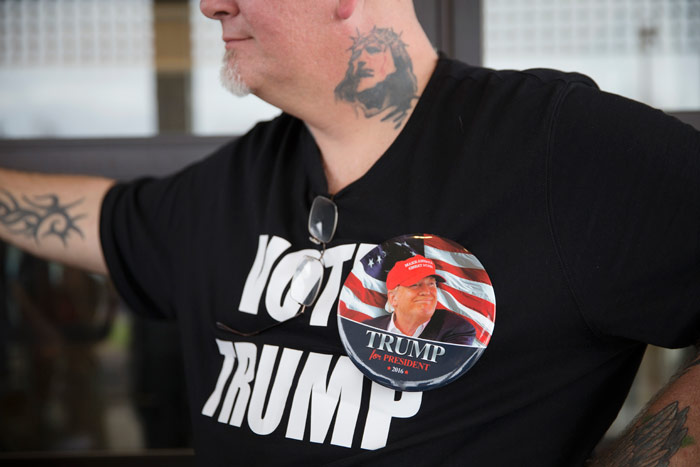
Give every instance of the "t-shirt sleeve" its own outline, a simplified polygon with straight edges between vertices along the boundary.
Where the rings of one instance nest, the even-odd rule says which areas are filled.
[[[160,318],[174,318],[174,308],[172,304],[173,274],[176,258],[172,253],[177,251],[176,236],[182,235],[178,212],[178,196],[179,176],[173,176],[163,179],[143,178],[130,183],[117,184],[106,195],[101,210],[100,233],[103,251],[109,272],[117,290],[130,308],[137,313]]]
[[[580,85],[572,85],[562,97],[550,131],[548,181],[550,219],[561,262],[582,314],[594,331],[605,338],[629,339],[666,347],[681,347],[700,342],[700,133],[687,124],[642,104]]]

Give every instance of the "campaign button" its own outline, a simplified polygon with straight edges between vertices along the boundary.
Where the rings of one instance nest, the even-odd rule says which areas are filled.
[[[455,242],[429,234],[413,234],[393,238],[374,248],[356,262],[341,291],[338,309],[338,325],[342,342],[353,363],[369,378],[385,386],[402,391],[423,391],[445,385],[466,373],[476,362],[485,350],[493,332],[495,320],[495,296],[491,282],[483,266],[471,252]]]

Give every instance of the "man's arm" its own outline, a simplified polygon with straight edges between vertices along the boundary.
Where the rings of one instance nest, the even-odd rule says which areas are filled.
[[[43,258],[68,264],[84,269],[103,274],[107,274],[99,237],[99,220],[101,204],[104,196],[115,181],[104,178],[68,175],[48,175],[29,173],[0,169],[0,238],[18,247]]]
[[[674,466],[700,466],[700,352],[681,371],[677,376],[654,400],[610,449],[592,463],[593,467]]]

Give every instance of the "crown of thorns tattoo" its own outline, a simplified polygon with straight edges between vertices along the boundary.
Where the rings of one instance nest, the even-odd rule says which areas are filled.
[[[400,35],[390,28],[379,28],[375,26],[368,34],[364,35],[357,31],[357,37],[351,37],[352,46],[347,49],[352,53],[344,79],[337,85],[334,91],[336,99],[353,103],[363,113],[366,118],[370,118],[387,110],[381,121],[391,120],[394,124],[394,128],[398,129],[406,117],[414,102],[418,99],[417,90],[417,80],[413,72],[412,62],[407,52],[407,46],[402,40]],[[358,91],[360,80],[373,75],[371,69],[368,75],[363,75],[363,63],[359,60],[365,50],[372,54],[389,49],[395,70],[389,74],[380,82],[375,82],[372,87]]]
[[[355,55],[355,52],[359,53],[367,46],[371,44],[375,45],[397,46],[405,48],[404,44],[401,40],[401,33],[399,34],[395,33],[392,28],[377,28],[375,25],[369,34],[363,36],[357,29],[357,37],[350,37],[354,44],[349,48]]]

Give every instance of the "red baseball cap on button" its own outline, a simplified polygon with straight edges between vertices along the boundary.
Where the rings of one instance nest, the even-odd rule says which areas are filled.
[[[420,255],[416,255],[405,260],[397,262],[388,273],[386,284],[388,290],[392,290],[399,285],[408,286],[415,284],[424,278],[430,276],[435,277],[436,281],[445,283],[445,279],[436,273],[435,265],[433,261],[426,258]]]

